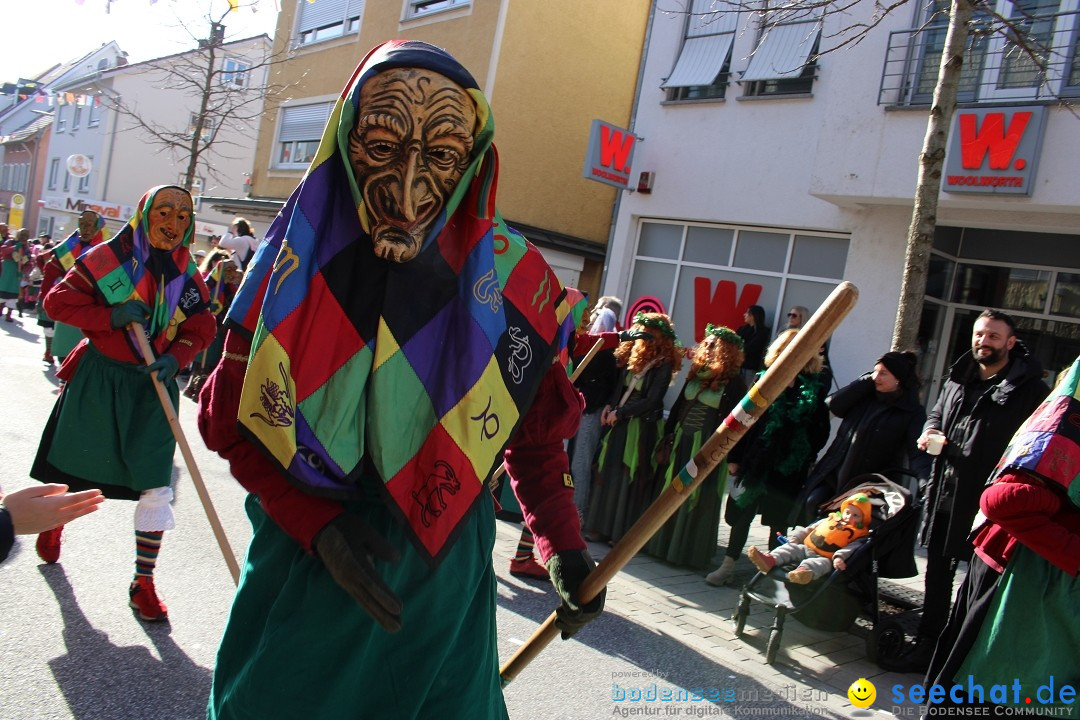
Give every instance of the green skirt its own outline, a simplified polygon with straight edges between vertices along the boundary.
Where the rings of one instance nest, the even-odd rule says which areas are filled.
[[[141,371],[138,365],[120,362],[102,355],[91,345],[82,357],[73,376],[63,389],[44,430],[30,476],[42,482],[60,482],[68,484],[73,491],[98,488],[109,498],[137,499],[142,490],[168,486],[171,481],[175,440],[149,375]],[[175,408],[178,397],[178,389],[174,380],[167,388]]]
[[[380,575],[403,601],[403,627],[398,633],[386,633],[336,584],[320,560],[305,551],[269,519],[253,495],[245,503],[254,530],[241,580],[218,653],[207,715],[209,720],[392,718],[399,720],[504,720],[507,716],[499,681],[495,623],[496,583],[491,561],[495,532],[492,502],[484,493],[443,562],[434,570],[417,554],[402,528],[380,501],[357,503],[350,507],[402,553],[400,562],[376,564]]]
[[[1076,619],[1080,601],[1080,578],[1071,577],[1024,546],[1018,545],[1000,581],[975,643],[955,677],[966,689],[968,674],[989,693],[991,685],[1007,685],[1006,698],[986,699],[1000,705],[1026,707],[1065,707],[1058,694],[1063,685],[1080,686],[1080,666],[1077,662],[1077,650],[1080,646],[1080,626]],[[1048,688],[1038,698],[1039,686],[1049,686],[1053,677],[1053,701],[1049,703]],[[1019,682],[1019,694],[1014,698],[1014,681]]]
[[[0,297],[5,298],[13,298],[18,297],[20,276],[17,263],[11,259],[0,261]]]
[[[82,339],[84,336],[80,329],[58,321],[54,321],[54,336],[52,346],[52,354],[57,357],[62,358],[69,354]]]

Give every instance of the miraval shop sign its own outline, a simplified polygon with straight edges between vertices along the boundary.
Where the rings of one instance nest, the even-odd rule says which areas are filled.
[[[57,197],[53,196],[44,198],[42,202],[43,206],[48,209],[64,211],[74,213],[81,213],[87,210],[93,210],[106,219],[125,221],[134,216],[135,206],[110,203],[93,200],[87,200],[69,197]]]
[[[949,149],[946,155],[943,189],[951,193],[985,193],[1030,195],[1035,178],[1045,126],[1046,108],[1042,106],[987,108],[957,110],[954,115]]]
[[[633,133],[596,118],[592,124],[583,173],[583,177],[627,190],[629,181],[634,149],[638,139]]]

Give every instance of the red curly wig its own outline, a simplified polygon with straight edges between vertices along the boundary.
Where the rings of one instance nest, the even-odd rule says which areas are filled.
[[[705,337],[694,349],[689,374],[691,378],[697,377],[703,381],[702,389],[717,390],[740,372],[744,359],[744,352],[736,343],[725,340],[714,334],[706,333]]]
[[[635,322],[631,330],[649,332],[653,337],[652,341],[637,340],[620,343],[614,353],[618,367],[625,367],[635,374],[643,371],[650,362],[656,360],[656,366],[671,362],[672,370],[671,381],[681,368],[684,354],[682,347],[676,344],[676,338],[670,317],[662,313],[639,313],[634,319],[642,322]]]

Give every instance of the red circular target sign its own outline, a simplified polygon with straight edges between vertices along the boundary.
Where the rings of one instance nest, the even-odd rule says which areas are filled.
[[[633,318],[638,312],[649,313],[666,313],[663,303],[657,298],[653,296],[641,296],[633,301],[628,308],[625,321],[625,326],[630,327],[633,323]]]

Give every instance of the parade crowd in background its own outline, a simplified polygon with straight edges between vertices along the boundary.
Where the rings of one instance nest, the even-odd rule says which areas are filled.
[[[175,443],[152,383],[195,401],[204,439],[251,494],[252,546],[215,669],[210,718],[308,709],[312,696],[348,717],[365,708],[382,715],[505,717],[494,651],[494,578],[489,550],[496,510],[474,468],[506,466],[497,497],[523,531],[510,573],[550,584],[560,598],[559,627],[567,639],[603,611],[604,596],[580,603],[575,593],[593,566],[588,544],[618,543],[811,319],[809,308],[792,306],[784,328],[769,328],[762,306],[746,307],[742,326],[678,328],[662,311],[623,316],[620,298],[589,299],[569,288],[544,315],[523,301],[549,270],[535,248],[507,229],[495,209],[491,112],[468,72],[444,52],[420,43],[389,44],[370,54],[337,104],[317,162],[262,241],[243,217],[202,256],[193,250],[193,201],[187,189],[166,185],[147,190],[129,223],[111,237],[96,212],[83,212],[70,236],[57,240],[0,224],[2,322],[40,326],[44,365],[64,383],[28,474],[43,485],[6,495],[0,517],[0,550],[5,558],[15,533],[33,535],[42,562],[60,562],[65,524],[96,510],[104,499],[134,501],[134,569],[126,600],[144,622],[168,619],[153,578],[165,534],[175,527],[170,483]],[[919,540],[927,551],[924,611],[916,635],[879,663],[947,686],[967,675],[1036,681],[1075,663],[1080,532],[1078,368],[1043,368],[1019,339],[1011,316],[987,309],[973,323],[971,348],[952,365],[933,408],[923,406],[915,352],[885,350],[859,378],[834,378],[829,358],[845,348],[824,345],[643,549],[664,562],[696,569],[710,586],[728,586],[742,557],[764,574],[784,567],[782,582],[805,585],[844,571],[886,517],[863,487],[882,478],[923,512]],[[412,92],[416,85],[443,92],[442,153],[423,197],[435,209],[400,217],[412,191],[384,180],[387,162],[411,178],[413,159],[395,153],[374,95]],[[451,434],[472,386],[499,400],[482,445]],[[339,648],[321,654],[339,665],[294,676],[287,668],[311,660],[308,640],[327,616],[337,618]],[[407,667],[428,691],[406,698],[394,691],[393,676]],[[472,291],[483,278],[498,278],[503,302],[476,303]],[[496,226],[511,238],[513,265],[491,253],[490,236]],[[755,520],[770,529],[768,547],[744,547]],[[378,678],[362,698],[341,673]],[[400,637],[424,644],[426,658],[400,656]],[[431,367],[450,343],[462,361]],[[306,268],[295,275],[275,259],[288,253]],[[954,598],[953,578],[961,561],[970,567]],[[467,682],[450,659],[470,656]],[[285,598],[298,609],[286,619],[274,611]],[[913,563],[915,536],[900,550]],[[442,590],[453,576],[453,602]]]

